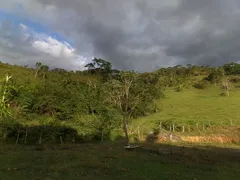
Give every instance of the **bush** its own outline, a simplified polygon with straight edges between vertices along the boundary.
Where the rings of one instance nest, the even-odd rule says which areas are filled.
[[[219,95],[222,96],[228,96],[226,92],[223,92]]]
[[[236,77],[235,75],[234,77],[230,77],[229,80],[231,83],[236,83],[240,82],[240,77],[238,76]]]
[[[193,87],[197,89],[205,89],[207,86],[207,82],[203,81],[201,81],[199,82],[194,84]]]
[[[180,92],[184,90],[182,89],[184,89],[182,85],[180,85],[174,88],[175,92]]]
[[[211,73],[205,78],[203,79],[206,80],[212,83],[219,83],[224,76],[225,73],[224,70],[220,69],[214,69],[212,73]]]

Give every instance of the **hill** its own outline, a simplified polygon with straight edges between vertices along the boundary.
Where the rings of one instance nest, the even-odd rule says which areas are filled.
[[[74,72],[61,69],[54,69],[50,70],[48,66],[37,62],[35,69],[0,63],[1,90],[0,94],[2,98],[1,105],[2,138],[10,142],[23,143],[39,143],[52,141],[56,141],[62,143],[68,141],[79,141],[113,139],[124,135],[129,143],[128,131],[136,136],[141,131],[142,135],[147,136],[150,131],[154,131],[159,128],[169,132],[197,132],[201,129],[204,131],[214,127],[233,126],[237,127],[240,123],[238,119],[239,113],[237,109],[240,107],[239,100],[240,91],[239,87],[240,77],[239,79],[240,66],[235,63],[227,64],[217,68],[206,66],[178,66],[160,69],[154,72],[144,73],[140,73],[133,71],[119,71],[111,68],[111,63],[104,60],[95,58],[91,63],[87,64],[88,70]],[[6,74],[11,75],[11,79],[5,77]],[[124,131],[122,131],[122,123],[124,127]],[[35,138],[30,140],[30,136]]]
[[[130,71],[120,71],[111,69],[111,64],[100,59],[94,59],[92,63],[88,64],[89,69],[85,71],[69,72],[62,69],[50,70],[48,66],[37,62],[35,69],[0,63],[0,160],[0,178],[9,179],[111,179],[169,179],[239,179],[239,151],[240,133],[239,106],[240,88],[239,64],[230,64],[219,67],[179,66],[159,69],[155,72],[141,73]],[[130,148],[133,141],[138,143],[138,148]],[[130,149],[123,148],[126,144]]]
[[[144,117],[139,118],[133,120],[131,125],[136,129],[137,126],[141,126],[140,127],[144,133],[150,132],[155,128],[159,127],[160,123],[167,125],[171,123],[178,127],[185,126],[187,132],[187,125],[196,126],[197,122],[199,125],[199,129],[202,129],[203,122],[205,126],[209,126],[209,122],[212,126],[240,126],[240,118],[239,120],[240,112],[238,110],[240,106],[240,89],[236,83],[234,88],[230,92],[230,96],[228,97],[220,95],[222,91],[219,87],[211,86],[203,90],[192,88],[186,89],[181,92],[177,92],[170,90],[164,92],[165,98],[161,99],[156,102],[159,109],[157,113]]]

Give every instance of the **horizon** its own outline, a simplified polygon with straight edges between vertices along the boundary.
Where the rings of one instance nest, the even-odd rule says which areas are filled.
[[[175,68],[179,66],[179,67],[188,68],[188,65],[190,65],[192,67],[203,67],[218,68],[223,67],[225,65],[232,64],[230,63],[235,63],[240,65],[240,63],[236,62],[230,62],[222,64],[221,64],[217,66],[209,65],[205,65],[189,64],[175,65],[176,66],[161,67],[152,71],[139,71],[132,69],[127,70],[123,70],[115,68],[112,68],[112,70],[125,71],[134,71],[140,73],[151,73],[160,70],[160,69]],[[61,69],[67,72],[80,72],[87,71],[90,70],[86,67],[83,69],[70,70],[62,68],[56,67],[52,67],[47,64],[45,64],[39,61],[42,65],[44,65],[48,66],[50,71],[52,71],[57,69]],[[13,64],[6,62],[0,61],[0,65],[1,63],[6,65],[15,66],[31,69],[36,69],[35,64],[31,66],[30,66],[27,64],[23,65],[17,64]],[[87,65],[86,63],[85,65]],[[97,70],[97,67],[96,68]]]

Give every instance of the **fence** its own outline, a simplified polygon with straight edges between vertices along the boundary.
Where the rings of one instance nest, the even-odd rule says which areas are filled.
[[[143,126],[131,127],[130,125],[128,126],[129,134],[132,135],[137,135],[138,138],[141,139],[143,135],[146,135],[150,133],[173,132],[180,133],[185,133],[204,132],[213,132],[217,130],[219,128],[229,127],[240,126],[240,123],[236,121],[235,123],[233,120],[223,120],[219,122],[209,120],[207,121],[201,121],[197,122],[191,121],[182,123],[178,122],[159,121],[159,124],[154,127],[151,132],[151,129],[147,128],[146,128]]]

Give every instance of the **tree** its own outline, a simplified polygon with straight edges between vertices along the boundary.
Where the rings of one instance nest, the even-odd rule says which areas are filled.
[[[41,62],[37,62],[35,65],[36,69],[35,75],[35,79],[37,77],[39,72],[40,72],[42,65],[42,63]]]
[[[43,65],[42,64],[41,69],[43,73],[43,78],[46,78],[46,74],[49,70],[49,67],[47,65]]]
[[[126,144],[129,145],[129,138],[127,124],[128,126],[128,121],[136,108],[139,105],[143,102],[148,103],[144,100],[148,99],[146,97],[148,96],[150,91],[149,92],[151,86],[148,86],[150,83],[148,85],[143,83],[142,79],[140,78],[140,74],[137,73],[133,71],[129,71],[127,72],[121,72],[119,77],[118,79],[114,79],[110,81],[106,84],[107,88],[107,90],[105,90],[108,95],[108,101],[118,108],[122,115],[123,124],[123,128],[126,140]]]
[[[110,78],[112,73],[113,75],[117,72],[113,70],[112,69],[112,64],[109,62],[105,60],[101,59],[94,58],[91,63],[89,63],[86,65],[84,66],[88,68],[88,72],[91,72],[92,74],[96,74],[101,77],[105,80],[109,78],[109,76]]]
[[[223,65],[223,69],[224,69],[227,75],[233,75],[240,74],[240,64],[232,62],[231,63]]]
[[[46,74],[49,70],[49,67],[48,66],[41,63],[42,62],[37,62],[35,66],[36,67],[35,78],[39,75],[40,72],[42,72],[43,79],[44,78],[46,78]]]
[[[223,77],[225,77],[225,72],[223,68],[214,68],[212,71],[205,79],[206,80],[210,81],[210,82],[215,84],[215,85],[220,82],[222,81]]]
[[[112,67],[111,63],[105,60],[101,59],[94,58],[91,63],[89,63],[86,65],[84,66],[87,67],[89,69],[96,69],[98,68],[102,70],[109,71],[113,68]]]

